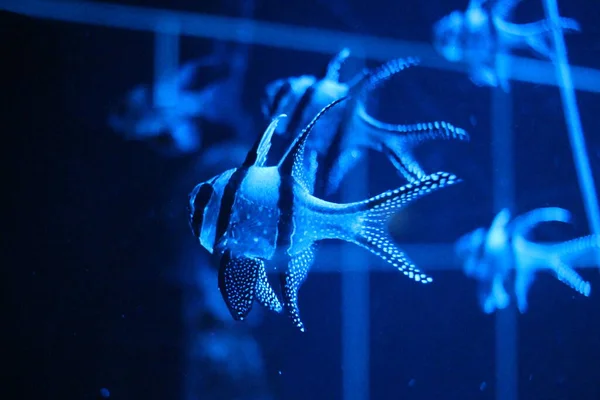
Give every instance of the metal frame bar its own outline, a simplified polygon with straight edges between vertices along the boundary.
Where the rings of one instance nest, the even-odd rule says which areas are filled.
[[[505,208],[512,209],[515,203],[515,191],[514,148],[512,124],[512,106],[511,95],[496,87],[492,91],[491,118],[492,124],[491,128],[492,136],[491,147],[493,192],[493,213],[496,214]],[[496,400],[517,400],[518,396],[517,329],[517,315],[515,306],[513,302],[505,309],[496,311],[495,318],[495,334]]]
[[[155,32],[155,81],[176,68],[179,62],[179,35],[226,40],[245,41],[261,45],[324,53],[336,53],[342,45],[360,48],[366,58],[385,60],[403,54],[421,57],[424,67],[459,72],[465,72],[460,65],[448,63],[436,55],[431,46],[427,44],[278,24],[184,12],[88,2],[29,1],[18,0],[0,5],[0,9],[16,12],[34,17],[111,27]],[[518,57],[506,56],[510,80],[559,86],[565,107],[565,113],[582,193],[591,227],[595,234],[600,234],[600,215],[573,89],[600,93],[600,71],[584,67],[568,67],[564,41],[560,32],[555,31],[553,39],[559,55],[554,78],[552,63]],[[355,249],[345,249],[340,258],[339,247],[325,246],[318,252],[330,261],[339,260],[345,265],[342,280],[342,318],[343,396],[344,400],[367,400],[369,396],[369,272],[364,270],[365,256]],[[494,194],[494,214],[504,207],[513,208],[515,195],[513,158],[512,103],[509,94],[494,89],[492,97],[492,147]],[[517,322],[516,309],[512,306],[496,313],[496,400],[516,400],[518,395],[517,386]],[[460,270],[461,266],[453,256],[453,244],[407,244],[402,246],[418,265],[429,270]],[[324,272],[341,272],[340,265],[329,262],[321,264],[314,270]],[[555,0],[545,0],[546,12],[551,20],[557,16]],[[387,263],[369,258],[370,268],[392,271]],[[592,266],[596,261],[595,256],[579,259],[577,267]],[[367,181],[366,172],[354,182],[363,182],[363,187]],[[155,102],[162,102],[161,98],[155,92]],[[242,34],[251,29],[252,35]]]
[[[344,268],[341,273],[342,285],[342,334],[342,390],[344,400],[369,400],[370,383],[370,294],[369,265],[372,258],[366,251],[354,245],[343,243],[338,248],[340,252],[338,257],[344,265],[352,263],[358,268],[350,270]],[[342,194],[345,198],[351,189],[354,194],[359,193],[363,198],[367,198],[368,188],[368,168],[360,168],[353,171],[352,185],[344,185]],[[365,156],[362,162],[368,166],[368,160]],[[323,258],[329,263],[331,258]]]
[[[260,21],[248,21],[243,19],[172,10],[107,4],[87,1],[29,0],[6,0],[0,5],[0,9],[15,12],[29,16],[75,23],[142,31],[154,32],[163,20],[178,21],[181,35],[221,40],[242,41],[258,45],[329,54],[336,54],[342,46],[361,48],[366,58],[383,61],[403,55],[420,57],[423,67],[465,73],[466,69],[462,65],[448,62],[438,55],[429,43],[406,41],[388,38],[354,34],[317,28],[311,28]],[[508,60],[512,68],[507,76],[509,80],[557,86],[553,63],[529,58],[509,56]],[[579,90],[600,93],[600,70],[579,66],[571,66],[574,88]]]
[[[546,17],[553,24],[552,39],[554,47],[555,59],[554,66],[563,105],[563,110],[567,127],[581,193],[590,228],[595,235],[600,234],[600,210],[598,204],[598,199],[585,142],[583,130],[578,109],[571,71],[567,57],[567,51],[562,31],[559,27],[560,21],[557,0],[543,0]],[[600,253],[596,258],[600,262]]]

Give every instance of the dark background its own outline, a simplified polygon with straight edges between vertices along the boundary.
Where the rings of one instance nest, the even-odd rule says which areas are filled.
[[[109,106],[135,84],[152,81],[153,35],[146,33],[32,19],[0,11],[2,83],[2,120],[6,207],[4,245],[5,294],[10,310],[5,316],[5,391],[16,390],[3,398],[94,399],[105,386],[115,399],[181,399],[186,371],[183,321],[185,283],[179,278],[183,255],[197,258],[202,251],[188,232],[184,199],[197,180],[190,173],[195,157],[165,158],[138,142],[126,142],[105,125]],[[426,290],[399,275],[380,271],[371,273],[371,399],[494,399],[494,317],[483,315],[476,302],[476,284],[458,272],[433,272],[437,283]],[[492,218],[491,193],[490,90],[473,86],[465,75],[422,69],[407,72],[380,101],[381,110],[404,122],[420,120],[447,120],[470,130],[472,143],[425,149],[421,157],[429,170],[445,169],[461,176],[466,183],[420,201],[404,219],[401,242],[449,242],[479,226],[487,226]],[[600,399],[600,302],[595,291],[600,282],[597,269],[580,271],[592,284],[592,297],[582,298],[548,274],[540,274],[530,293],[530,312],[519,317],[519,389],[522,399]],[[257,331],[266,356],[267,374],[276,399],[341,398],[340,323],[340,274],[334,273],[311,274],[301,293],[301,307],[308,332],[300,335],[284,317],[267,315]],[[516,188],[515,214],[546,205],[566,207],[575,214],[575,224],[558,232],[566,238],[588,233],[557,88],[513,82]],[[430,42],[430,25],[452,10],[466,7],[462,2],[412,0],[399,3],[390,0],[318,2],[314,1],[258,1],[256,19]],[[278,77],[320,72],[330,56],[253,46],[244,93],[244,105],[256,116],[258,132],[263,129],[258,100],[266,83]],[[600,7],[593,2],[580,0],[560,3],[562,14],[579,20],[584,32],[568,37],[571,63],[600,69]],[[596,185],[600,175],[599,94],[577,93]],[[370,195],[398,185],[385,161],[372,156]],[[228,9],[205,1],[168,2],[173,9],[226,14]],[[182,61],[209,53],[211,41],[182,38]],[[542,18],[541,4],[531,1],[518,7],[520,22]],[[167,7],[165,2],[130,1],[126,4]]]

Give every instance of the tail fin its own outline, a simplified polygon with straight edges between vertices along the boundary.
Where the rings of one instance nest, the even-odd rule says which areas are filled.
[[[439,172],[426,176],[421,180],[401,187],[397,189],[388,191],[362,202],[352,204],[351,206],[358,215],[360,225],[351,241],[360,246],[365,248],[394,266],[410,278],[423,283],[432,282],[432,278],[421,272],[407,259],[403,252],[399,250],[390,237],[387,226],[390,217],[395,214],[403,207],[409,203],[425,195],[441,188],[455,184],[461,181],[455,175],[443,172]]]

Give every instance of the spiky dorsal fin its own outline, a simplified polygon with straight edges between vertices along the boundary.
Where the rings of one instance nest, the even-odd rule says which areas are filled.
[[[344,96],[335,100],[323,108],[301,132],[288,149],[278,166],[280,174],[294,177],[299,182],[308,190],[310,191],[309,181],[306,177],[304,170],[304,149],[308,135],[318,120],[330,109],[348,98],[347,96]]]
[[[340,71],[345,61],[349,58],[350,54],[350,50],[348,48],[344,48],[329,62],[324,78],[326,80],[332,80],[339,83],[340,75]]]
[[[348,85],[350,93],[354,95],[358,94],[362,94],[366,91],[372,90],[395,75],[406,69],[419,64],[420,60],[415,57],[409,57],[407,58],[401,58],[393,59],[375,68],[365,68],[362,73],[358,74]]]
[[[248,153],[243,164],[244,167],[248,167],[252,166],[263,167],[266,163],[268,153],[271,147],[271,143],[272,137],[280,120],[288,116],[285,114],[281,114],[274,118],[266,129]]]

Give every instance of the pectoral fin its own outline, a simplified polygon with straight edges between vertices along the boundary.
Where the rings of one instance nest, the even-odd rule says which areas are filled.
[[[260,259],[244,257],[239,257],[232,255],[230,251],[226,250],[221,260],[218,283],[223,298],[232,316],[236,320],[244,320],[251,310],[256,293],[257,284],[259,280],[259,272],[264,269],[264,262]]]
[[[265,268],[259,268],[258,279],[256,289],[256,300],[265,307],[269,309],[278,313],[282,312],[282,306],[278,298],[268,280]]]

